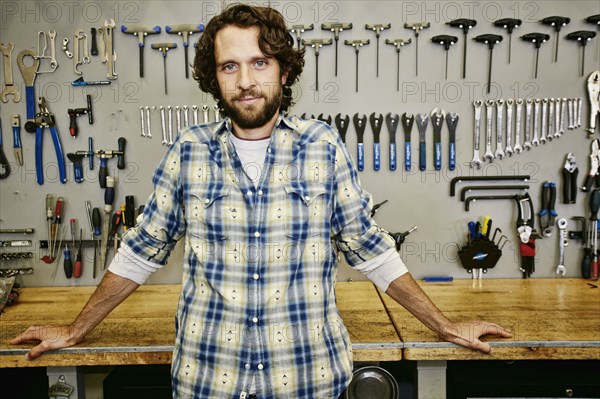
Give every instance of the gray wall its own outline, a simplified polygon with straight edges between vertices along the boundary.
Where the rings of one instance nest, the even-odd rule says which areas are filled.
[[[293,24],[315,24],[316,30],[305,33],[304,38],[333,37],[319,28],[322,22],[352,22],[355,28],[340,35],[338,76],[334,77],[334,46],[322,48],[319,63],[320,91],[314,91],[315,61],[313,49],[307,50],[305,71],[296,90],[297,103],[292,113],[320,114],[429,113],[435,106],[461,115],[457,137],[457,170],[448,171],[447,130],[443,130],[443,170],[433,171],[431,126],[428,131],[428,171],[418,172],[417,130],[413,129],[413,171],[403,170],[403,135],[398,128],[398,170],[388,169],[387,129],[382,130],[382,164],[380,172],[373,171],[372,133],[368,126],[365,137],[365,170],[359,174],[365,188],[373,194],[375,203],[388,200],[374,218],[388,231],[404,231],[417,224],[419,229],[408,236],[401,254],[414,276],[441,275],[470,278],[458,261],[455,248],[465,242],[467,222],[489,215],[509,238],[500,262],[485,278],[520,278],[517,235],[514,227],[517,215],[513,201],[478,202],[466,213],[460,200],[449,196],[449,180],[458,175],[531,174],[531,193],[537,213],[540,205],[539,188],[545,179],[557,182],[559,190],[556,209],[561,218],[587,214],[587,198],[580,191],[576,205],[560,204],[561,171],[567,151],[576,154],[581,182],[588,169],[589,141],[586,132],[589,108],[585,83],[590,73],[599,67],[598,37],[587,47],[585,77],[579,77],[580,46],[563,38],[567,33],[581,29],[594,30],[583,18],[600,12],[598,1],[367,2],[363,1],[297,1],[272,3]],[[87,149],[87,137],[94,137],[95,149],[115,149],[118,136],[127,138],[127,170],[117,170],[115,160],[109,162],[111,175],[118,177],[116,204],[124,203],[125,195],[135,195],[137,204],[143,203],[150,192],[152,171],[167,148],[160,145],[160,120],[157,111],[152,112],[153,139],[140,138],[139,106],[214,104],[192,79],[184,79],[181,38],[164,33],[165,24],[206,23],[221,7],[221,2],[183,1],[64,2],[1,1],[0,41],[14,42],[13,75],[23,97],[20,103],[1,103],[4,150],[13,168],[10,178],[0,181],[0,228],[36,228],[33,236],[2,235],[1,239],[32,239],[36,244],[34,261],[2,261],[2,267],[34,267],[35,274],[21,278],[26,286],[97,285],[102,273],[94,281],[91,276],[91,250],[86,248],[84,277],[67,281],[60,266],[53,280],[54,265],[48,265],[37,260],[46,253],[36,248],[39,241],[46,239],[45,194],[66,197],[66,221],[75,217],[89,239],[84,199],[101,208],[104,194],[97,184],[98,160],[92,172],[85,167],[86,181],[80,185],[73,182],[72,164],[67,163],[69,182],[63,186],[57,179],[54,150],[47,130],[44,140],[46,183],[40,187],[35,180],[34,136],[22,131],[25,165],[19,168],[13,159],[10,115],[17,113],[25,120],[24,83],[15,62],[19,50],[36,47],[37,31],[55,29],[59,67],[54,73],[37,75],[36,94],[45,96],[56,120],[65,153]],[[473,99],[584,97],[583,127],[565,133],[563,137],[522,154],[487,164],[479,172],[469,168],[473,146]],[[80,88],[69,85],[76,79],[71,62],[60,49],[63,37],[72,39],[75,29],[99,28],[110,17],[116,21],[115,38],[118,79],[111,86]],[[137,39],[120,33],[119,26],[130,22],[162,26],[163,33],[146,38],[144,79],[139,79]],[[558,258],[558,236],[555,228],[554,236],[539,241],[535,277],[554,277]],[[67,109],[85,106],[85,93],[93,95],[95,123],[90,126],[84,116],[78,118],[80,136],[76,139],[69,137]],[[494,51],[492,92],[486,96],[488,49],[470,39],[485,32],[504,35],[505,39]],[[455,18],[475,18],[479,24],[469,33],[467,79],[461,79],[463,33],[444,24]],[[151,277],[150,283],[175,283],[181,281],[182,245],[178,246],[168,266]],[[558,63],[553,63],[554,32],[537,21],[552,14],[571,17],[571,23],[561,31]],[[538,79],[533,79],[534,47],[518,37],[533,31],[551,33],[551,40],[540,48]],[[491,25],[495,19],[518,17],[525,23],[513,33],[511,65],[507,63],[507,33]],[[148,44],[173,40],[179,46],[167,56],[169,95],[163,95],[163,58]],[[449,50],[448,80],[443,79],[444,50],[430,41],[432,36],[442,34],[459,35],[459,43]],[[421,32],[419,46],[420,70],[417,78],[414,71],[415,49],[413,32],[403,28],[403,22],[430,21],[432,27]],[[581,244],[572,240],[566,251],[567,276],[580,277]],[[392,28],[381,33],[379,78],[375,77],[375,34],[363,28],[366,23],[392,23]],[[352,47],[341,44],[346,39],[371,39],[371,44],[360,49],[359,92],[354,92],[355,58]],[[396,49],[384,43],[386,38],[412,38],[414,43],[401,49],[400,91],[396,91]],[[93,56],[90,64],[80,66],[85,80],[105,80],[106,66]],[[346,140],[351,153],[356,155],[356,134],[351,126]],[[363,278],[343,264],[338,279]],[[71,239],[67,227],[65,237]]]

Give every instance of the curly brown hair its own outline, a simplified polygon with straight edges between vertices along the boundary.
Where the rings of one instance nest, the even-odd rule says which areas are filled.
[[[294,48],[293,39],[286,26],[284,18],[278,11],[268,7],[257,7],[241,4],[236,4],[227,8],[219,15],[211,19],[206,26],[204,32],[198,41],[193,67],[193,77],[199,84],[200,90],[212,94],[221,110],[224,111],[222,104],[222,94],[216,78],[216,68],[214,54],[214,43],[217,32],[224,27],[231,25],[243,28],[256,26],[260,29],[259,38],[259,48],[266,57],[273,57],[279,62],[281,75],[285,71],[288,75],[282,89],[282,99],[280,110],[287,113],[288,109],[293,105],[292,96],[292,87],[298,79],[304,67],[304,49],[298,50]]]

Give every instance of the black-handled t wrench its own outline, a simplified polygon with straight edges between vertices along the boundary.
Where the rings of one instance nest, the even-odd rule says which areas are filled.
[[[508,44],[508,62],[510,65],[511,59],[511,54],[512,34],[514,29],[522,25],[522,20],[513,18],[504,18],[494,22],[494,26],[506,29],[509,37]]]
[[[456,19],[446,23],[452,27],[458,28],[463,30],[463,36],[464,40],[463,49],[463,79],[467,78],[466,77],[467,43],[467,37],[469,30],[476,26],[477,21],[472,19],[466,19],[462,18],[460,19]]]
[[[535,46],[536,51],[535,58],[535,71],[534,78],[537,79],[538,72],[539,54],[539,49],[542,43],[546,42],[550,39],[549,35],[541,33],[533,33],[529,33],[520,37],[525,41],[532,42]]]
[[[458,41],[458,37],[454,36],[446,35],[433,36],[431,40],[435,43],[442,45],[444,47],[446,55],[445,56],[445,80],[448,76],[448,54],[449,48],[453,45]]]
[[[488,84],[487,93],[490,93],[491,87],[492,62],[493,58],[493,50],[495,45],[500,43],[503,39],[503,37],[499,35],[491,34],[483,34],[485,35],[480,35],[474,38],[475,41],[479,43],[483,43],[488,45],[489,52],[488,75]]]
[[[597,34],[593,31],[581,30],[580,31],[570,32],[566,37],[568,40],[577,41],[579,42],[582,48],[581,71],[580,76],[584,76],[585,64],[585,49],[587,42],[592,40]]]
[[[320,48],[326,45],[332,45],[332,39],[302,39],[303,46],[309,46],[315,49],[315,63],[316,61],[315,69],[316,73],[315,84],[315,91],[318,91],[319,84],[318,81],[318,63],[320,51]]]
[[[555,53],[554,62],[557,62],[558,55],[559,33],[562,27],[570,23],[570,18],[566,17],[558,16],[553,16],[547,17],[539,21],[543,24],[554,27],[555,33]]]
[[[342,23],[336,22],[338,23],[324,23],[320,26],[322,30],[328,30],[334,32],[335,48],[335,76],[337,76],[338,64],[338,50],[339,34],[343,31],[352,29],[352,23]]]
[[[388,24],[365,24],[365,29],[374,31],[376,34],[376,40],[377,38],[376,47],[376,77],[380,76],[379,75],[379,41],[381,33],[383,30],[392,28],[391,27],[391,23],[386,23]]]

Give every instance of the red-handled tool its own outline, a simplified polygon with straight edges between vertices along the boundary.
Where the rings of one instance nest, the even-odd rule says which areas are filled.
[[[592,241],[591,245],[592,251],[592,257],[591,264],[590,277],[593,281],[598,279],[599,268],[597,248],[597,241],[598,235],[597,231],[598,223],[598,211],[600,208],[600,189],[597,188],[592,191],[590,198],[590,204],[591,218],[590,216],[591,226],[590,233],[592,237]]]
[[[73,277],[77,278],[81,277],[82,273],[82,269],[83,265],[82,260],[82,229],[80,229],[80,234],[79,245],[73,272]]]
[[[70,120],[69,131],[71,136],[75,139],[78,135],[78,130],[77,120],[76,120],[79,115],[83,115],[88,114],[88,121],[90,125],[93,124],[93,116],[91,96],[89,93],[86,97],[87,101],[87,108],[82,108],[68,109],[67,112],[69,116]]]

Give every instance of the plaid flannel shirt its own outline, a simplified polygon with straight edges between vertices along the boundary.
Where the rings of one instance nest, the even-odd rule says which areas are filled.
[[[231,133],[231,120],[185,128],[162,160],[153,177],[154,190],[146,204],[143,219],[123,236],[126,243],[138,256],[164,265],[177,240],[185,236],[182,289],[176,316],[176,338],[172,368],[173,395],[177,398],[245,398],[253,376],[259,398],[338,398],[352,377],[352,357],[349,336],[336,306],[335,285],[337,258],[333,243],[342,251],[351,266],[372,258],[394,247],[393,239],[379,228],[370,217],[371,196],[362,190],[351,158],[336,131],[325,123],[280,115],[273,130],[259,182],[256,187],[243,170],[241,162],[228,138]]]

